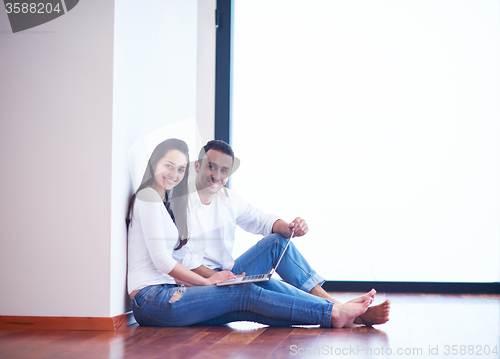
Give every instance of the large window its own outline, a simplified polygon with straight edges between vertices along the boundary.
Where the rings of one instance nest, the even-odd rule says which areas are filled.
[[[299,215],[309,221],[310,233],[293,241],[320,273],[330,280],[480,282],[498,282],[500,275],[500,11],[498,0],[374,0],[370,1],[356,0],[234,0],[234,14],[231,143],[241,161],[240,169],[233,175],[231,187],[264,211],[280,214],[289,220]],[[242,252],[258,238],[239,231],[235,255]]]

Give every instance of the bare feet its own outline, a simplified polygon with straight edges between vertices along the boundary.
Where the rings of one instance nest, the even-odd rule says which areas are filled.
[[[318,297],[324,298],[336,304],[341,304],[340,302],[333,298],[325,291],[324,291],[322,287],[318,285],[316,285],[309,293]],[[348,302],[349,303],[361,303],[365,301],[368,297],[373,297],[376,293],[375,289],[372,289],[372,290],[364,295],[354,299]]]
[[[390,299],[387,299],[386,301],[378,305],[373,306],[368,308],[365,312],[357,317],[354,321],[354,323],[359,324],[371,325],[380,324],[386,323],[389,319],[390,305]]]
[[[376,291],[377,290],[373,289],[372,290],[359,297],[353,299],[345,303],[362,303],[366,301],[366,299],[373,298],[375,297]]]
[[[332,311],[331,326],[335,328],[339,328],[348,327],[353,324],[355,318],[365,313],[369,306],[373,301],[373,297],[369,297],[363,303],[358,303],[350,302],[343,304],[334,305]]]

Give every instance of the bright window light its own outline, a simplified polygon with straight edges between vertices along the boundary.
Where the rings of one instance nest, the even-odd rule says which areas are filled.
[[[267,212],[280,214],[289,221],[298,216],[308,220],[310,233],[293,241],[319,273],[330,280],[393,281],[496,282],[500,280],[500,4],[497,0],[307,0],[235,0],[234,26],[232,144],[241,166],[233,176],[231,186],[240,195]],[[239,231],[235,254],[239,255],[259,238]]]

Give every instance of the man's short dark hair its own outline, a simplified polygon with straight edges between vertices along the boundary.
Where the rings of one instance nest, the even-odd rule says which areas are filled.
[[[234,164],[234,152],[230,146],[230,145],[225,142],[221,140],[211,140],[207,142],[207,143],[200,151],[198,159],[199,164],[201,165],[203,159],[208,151],[212,149],[223,153],[228,155],[232,157],[233,162]]]

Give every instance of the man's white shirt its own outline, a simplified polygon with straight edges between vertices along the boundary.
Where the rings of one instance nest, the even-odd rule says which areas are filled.
[[[202,265],[212,269],[220,268],[226,270],[231,270],[234,264],[232,253],[234,247],[236,224],[248,232],[265,236],[271,234],[273,225],[281,217],[274,215],[266,214],[261,210],[250,204],[231,190],[225,188],[217,192],[215,197],[209,205],[203,205],[196,190],[192,191],[189,196],[189,227],[190,239],[184,247],[173,253],[175,259],[188,269],[194,269]]]

